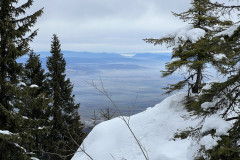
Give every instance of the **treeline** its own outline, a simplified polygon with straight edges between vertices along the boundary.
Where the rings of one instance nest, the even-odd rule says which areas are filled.
[[[24,3],[19,5],[17,0],[0,0],[0,160],[28,160],[32,159],[57,160],[62,159],[67,160],[71,158],[81,143],[85,135],[82,131],[83,125],[80,120],[78,113],[79,104],[74,104],[74,95],[72,94],[73,86],[69,79],[65,77],[66,63],[61,52],[61,48],[59,40],[57,36],[53,35],[51,47],[51,56],[47,58],[47,65],[48,71],[46,72],[42,68],[39,56],[30,49],[29,44],[37,34],[37,30],[31,32],[31,28],[36,22],[38,17],[42,15],[43,8],[30,15],[24,17],[26,10],[32,6],[34,0],[28,0]],[[29,52],[29,58],[25,64],[17,63],[17,59]]]
[[[240,6],[236,5],[231,5],[221,4],[215,1],[207,0],[192,0],[190,9],[182,13],[172,13],[178,18],[188,23],[188,26],[175,33],[172,33],[159,39],[150,38],[144,40],[155,45],[168,44],[168,46],[173,48],[172,59],[166,66],[166,70],[162,72],[163,77],[169,76],[177,72],[183,74],[183,80],[175,84],[171,84],[165,88],[167,93],[187,88],[188,92],[185,101],[186,109],[190,112],[191,118],[196,118],[201,121],[196,127],[190,128],[176,134],[176,138],[192,138],[196,143],[191,147],[200,146],[192,156],[198,160],[239,160],[240,158],[240,69],[240,48],[239,41],[240,37],[239,16]],[[214,68],[217,73],[223,79],[220,81],[213,81],[206,84],[206,80],[213,77],[212,73],[208,72],[209,68]],[[231,19],[238,18],[235,22]]]

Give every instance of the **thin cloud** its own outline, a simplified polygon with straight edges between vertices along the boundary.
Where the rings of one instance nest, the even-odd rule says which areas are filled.
[[[56,33],[59,37],[61,41],[63,50],[106,52],[120,52],[149,51],[166,50],[166,47],[155,47],[142,41],[142,38],[159,37],[180,27],[184,24],[172,15],[171,11],[181,12],[188,8],[190,0],[150,0],[146,1],[142,0],[101,0],[103,1],[95,0],[42,0],[35,2],[34,7],[29,11],[32,12],[40,8],[44,7],[44,15],[39,20],[35,27],[40,28],[38,35],[31,45],[35,51],[40,51],[49,50],[52,34]]]

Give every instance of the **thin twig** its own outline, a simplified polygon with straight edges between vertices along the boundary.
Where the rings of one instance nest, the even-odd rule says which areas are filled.
[[[106,90],[103,84],[101,77],[100,78],[101,88],[98,88],[96,84],[93,81],[92,83],[88,82],[87,83],[94,87],[94,88],[108,98],[108,99],[113,105],[116,109],[120,116],[120,117],[124,122],[128,128],[138,145],[140,149],[146,160],[149,160],[148,154],[147,154],[145,149],[144,148],[141,144],[139,140],[137,138],[130,126],[127,119],[125,118],[119,108],[116,104],[112,99],[111,97]]]
[[[132,108],[130,109],[129,107],[129,117],[127,118],[128,120],[128,124],[130,124],[130,117],[134,108],[136,107],[136,103],[138,98],[138,92],[133,103],[132,104]]]
[[[113,160],[116,160],[112,154],[109,155],[111,156]]]
[[[70,136],[72,140],[77,146],[80,146],[79,149],[80,147],[80,150],[92,160],[94,159],[85,151],[84,146],[82,143],[83,147],[82,149],[81,146],[78,144],[72,136],[70,132],[69,131],[68,127],[67,126],[68,133]]]

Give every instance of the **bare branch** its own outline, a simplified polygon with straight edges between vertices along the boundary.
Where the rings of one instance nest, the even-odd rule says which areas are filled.
[[[85,151],[84,146],[82,143],[83,147],[83,149],[80,145],[81,144],[78,144],[72,136],[70,132],[69,131],[68,127],[67,126],[68,133],[70,136],[72,141],[78,146],[80,146],[79,149],[80,147],[81,152],[82,152],[92,160],[94,159]],[[75,151],[74,155],[76,153]]]
[[[92,86],[98,91],[103,94],[103,95],[107,97],[107,98],[112,104],[115,108],[119,114],[121,119],[122,119],[128,128],[138,145],[142,153],[146,160],[150,160],[149,159],[147,152],[141,144],[139,140],[137,138],[130,126],[128,122],[128,121],[119,108],[116,103],[112,100],[111,96],[110,96],[105,88],[101,78],[100,76],[100,82],[101,88],[99,88],[93,81],[92,83],[88,82],[87,83]]]
[[[109,155],[111,156],[113,160],[116,160],[112,154]]]

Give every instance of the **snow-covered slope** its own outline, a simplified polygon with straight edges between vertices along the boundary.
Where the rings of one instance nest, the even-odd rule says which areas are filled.
[[[130,125],[137,137],[145,148],[147,150],[150,160],[181,160],[192,159],[191,144],[191,140],[187,139],[183,140],[178,139],[174,141],[173,139],[174,135],[178,129],[184,129],[190,126],[194,126],[198,124],[197,120],[186,120],[182,117],[188,115],[188,113],[184,108],[182,102],[186,93],[178,93],[169,97],[156,106],[149,108],[145,111],[130,117]],[[113,160],[113,156],[117,160],[144,160],[144,157],[130,132],[124,123],[119,117],[111,120],[103,122],[96,126],[90,133],[84,141],[82,147],[94,160]],[[73,160],[88,160],[89,158],[79,149],[72,159]]]

